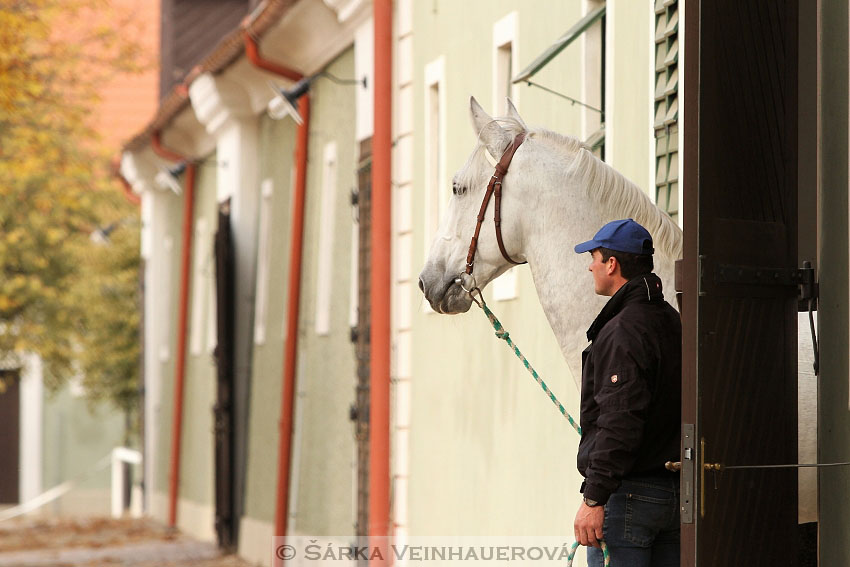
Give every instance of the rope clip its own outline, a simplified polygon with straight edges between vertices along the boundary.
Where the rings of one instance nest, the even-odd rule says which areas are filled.
[[[465,292],[469,295],[471,299],[478,307],[482,308],[486,305],[481,290],[475,284],[475,277],[465,272],[461,272],[459,276],[453,281]],[[471,282],[468,287],[464,284],[464,278],[465,276],[469,278]],[[478,293],[478,298],[474,295]]]

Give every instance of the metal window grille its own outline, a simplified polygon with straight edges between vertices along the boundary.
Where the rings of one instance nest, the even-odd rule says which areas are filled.
[[[655,0],[655,71],[654,114],[655,153],[656,175],[655,180],[657,205],[668,213],[674,220],[678,220],[679,205],[678,200],[678,116],[679,112],[678,91],[679,74],[678,69],[679,42],[678,31],[679,23],[678,0]]]

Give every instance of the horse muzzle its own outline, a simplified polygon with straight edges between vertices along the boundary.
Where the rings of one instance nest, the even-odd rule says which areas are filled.
[[[427,277],[423,271],[419,279],[419,287],[433,310],[442,314],[457,314],[467,312],[472,304],[472,299],[469,293],[465,291],[454,276],[448,279],[440,278],[431,279]]]

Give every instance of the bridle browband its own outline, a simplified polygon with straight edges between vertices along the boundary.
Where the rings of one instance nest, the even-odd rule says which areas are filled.
[[[501,204],[502,180],[507,171],[515,152],[525,139],[526,133],[518,134],[504,152],[495,167],[495,171],[488,184],[477,218],[474,234],[471,240],[467,257],[465,273],[472,276],[475,255],[477,248],[480,231],[491,196],[495,193],[494,216],[495,232],[498,246],[503,257],[512,264],[517,265],[524,264],[528,262],[518,262],[512,259],[507,252],[504,245],[501,232],[501,214],[500,210]]]

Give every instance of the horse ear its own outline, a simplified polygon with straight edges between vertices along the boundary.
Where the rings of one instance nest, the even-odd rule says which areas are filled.
[[[473,127],[475,133],[493,157],[498,160],[510,142],[510,135],[488,114],[483,109],[474,97],[470,97],[470,113]]]
[[[524,131],[528,131],[528,127],[524,122],[510,98],[506,97],[507,110],[506,115],[511,118],[517,121],[522,127]]]

